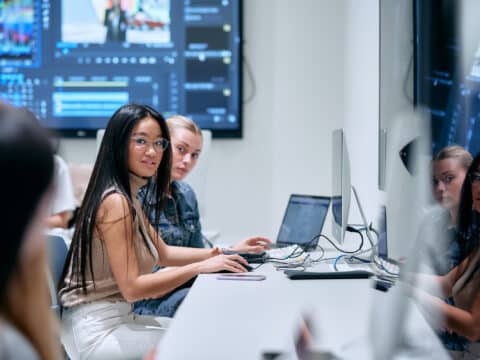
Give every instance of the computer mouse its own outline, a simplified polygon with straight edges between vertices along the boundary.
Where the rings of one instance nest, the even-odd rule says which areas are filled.
[[[252,266],[248,265],[246,265],[242,263],[241,265],[249,272],[253,271],[255,269]],[[233,273],[232,271],[226,270],[222,270],[217,273]]]
[[[252,263],[259,264],[264,263],[267,256],[267,254],[265,251],[261,253],[257,253],[239,252],[234,250],[228,249],[226,249],[222,252],[226,255],[238,254],[239,255],[243,257],[247,262]]]

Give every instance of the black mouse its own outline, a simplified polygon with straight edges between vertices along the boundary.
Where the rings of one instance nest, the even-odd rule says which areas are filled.
[[[265,251],[261,253],[257,253],[239,252],[234,250],[228,249],[224,249],[223,252],[226,255],[237,254],[243,257],[247,262],[251,263],[260,264],[264,263],[267,256]]]
[[[252,266],[248,265],[246,265],[242,263],[241,265],[249,272],[253,271],[255,269]],[[226,270],[222,270],[217,273],[233,273],[232,271]]]

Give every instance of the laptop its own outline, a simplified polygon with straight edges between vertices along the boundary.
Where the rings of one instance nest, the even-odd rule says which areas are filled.
[[[279,248],[294,245],[298,245],[307,251],[315,248],[318,242],[318,238],[312,241],[313,238],[321,234],[330,204],[331,198],[322,196],[306,195],[292,194],[289,199],[278,235],[276,243],[272,244],[271,248]]]

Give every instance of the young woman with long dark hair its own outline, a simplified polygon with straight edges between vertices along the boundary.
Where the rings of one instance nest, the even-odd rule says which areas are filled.
[[[162,115],[148,106],[131,104],[123,106],[115,112],[108,123],[88,187],[79,213],[75,231],[62,278],[59,285],[62,303],[65,308],[63,319],[65,330],[63,343],[71,359],[139,358],[158,343],[166,328],[168,321],[154,317],[133,315],[131,303],[137,300],[160,297],[190,280],[199,274],[219,271],[244,272],[246,261],[238,255],[223,255],[219,249],[198,249],[170,246],[166,245],[147,220],[144,211],[154,212],[158,220],[170,183],[171,150],[169,132]],[[143,208],[137,196],[138,190],[146,184],[152,177],[147,196],[157,199],[152,210],[147,203]],[[165,271],[151,273],[153,265],[176,267]]]

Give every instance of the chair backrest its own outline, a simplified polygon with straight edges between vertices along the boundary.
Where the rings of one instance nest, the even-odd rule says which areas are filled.
[[[49,287],[51,298],[52,305],[52,309],[59,315],[60,315],[61,306],[58,300],[57,285],[60,279],[66,259],[68,253],[68,249],[64,239],[60,236],[56,235],[48,235],[49,263]]]
[[[93,165],[85,163],[69,163],[69,170],[73,188],[75,199],[77,203],[77,206],[80,206],[82,202],[84,196],[93,170]]]

